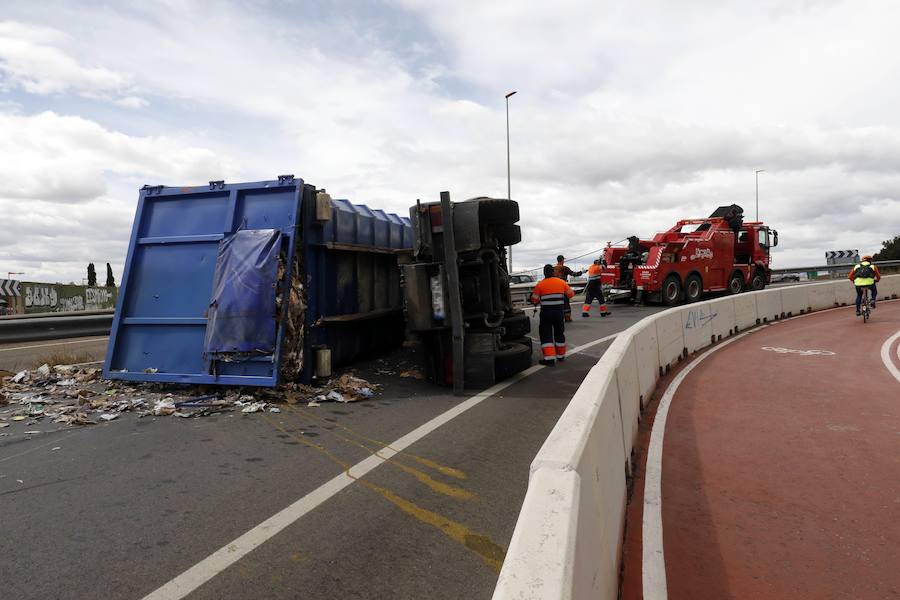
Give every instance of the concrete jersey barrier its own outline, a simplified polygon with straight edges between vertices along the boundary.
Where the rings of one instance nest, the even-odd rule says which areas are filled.
[[[617,599],[626,505],[626,477],[631,468],[631,456],[643,407],[647,404],[660,377],[688,355],[756,325],[856,302],[852,283],[842,280],[824,283],[776,288],[676,307],[645,318],[621,333],[596,365],[589,372],[532,463],[526,495],[493,596],[494,600],[546,600]],[[900,275],[883,277],[878,286],[879,298],[900,296]]]

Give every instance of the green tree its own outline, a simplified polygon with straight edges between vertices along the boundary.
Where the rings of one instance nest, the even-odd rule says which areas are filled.
[[[900,235],[893,237],[893,239],[884,241],[881,251],[873,255],[873,259],[877,261],[882,260],[896,260],[900,259]]]
[[[90,262],[87,267],[87,285],[93,287],[97,285],[97,278],[96,271],[94,263]]]
[[[115,280],[110,263],[106,263],[107,276],[106,281],[106,287],[115,287]]]

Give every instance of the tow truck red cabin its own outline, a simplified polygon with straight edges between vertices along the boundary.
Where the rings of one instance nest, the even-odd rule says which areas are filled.
[[[747,290],[761,290],[771,281],[770,248],[777,246],[778,233],[761,222],[743,222],[743,209],[736,205],[719,207],[709,218],[680,220],[670,230],[655,235],[652,240],[642,240],[634,236],[629,239],[628,247],[614,247],[610,245],[604,250],[603,287],[610,287],[611,296],[629,294],[632,298],[673,305],[682,301],[695,302],[706,292],[726,291],[732,295]]]

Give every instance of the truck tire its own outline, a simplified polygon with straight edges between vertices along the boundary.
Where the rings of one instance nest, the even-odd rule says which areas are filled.
[[[506,318],[502,323],[502,326],[505,330],[501,340],[508,341],[527,336],[531,330],[531,321],[528,315],[522,313],[518,313]]]
[[[511,344],[514,343],[520,344],[525,346],[533,353],[535,340],[529,337],[523,337],[518,339],[513,340],[509,340],[507,343]]]
[[[735,271],[731,276],[728,287],[728,293],[731,295],[737,294],[742,292],[744,288],[744,282],[743,275],[739,272]]]
[[[703,294],[703,285],[701,277],[695,273],[688,277],[685,283],[684,290],[686,302],[689,303],[697,302]]]
[[[494,370],[495,380],[498,382],[507,378],[530,367],[532,359],[532,351],[528,346],[517,343],[510,343],[506,348],[496,351],[494,355]]]
[[[500,246],[509,246],[517,244],[521,241],[521,231],[520,226],[512,224],[496,224],[491,227],[495,238]]]
[[[479,200],[479,219],[482,224],[512,224],[518,222],[520,217],[518,203],[514,201],[506,199],[483,198]]]
[[[760,271],[755,271],[753,275],[751,280],[750,287],[752,291],[756,291],[763,290],[766,284],[764,274]]]
[[[681,283],[677,275],[671,273],[664,281],[661,292],[662,300],[663,304],[667,306],[673,306],[679,303],[681,298],[682,288]]]

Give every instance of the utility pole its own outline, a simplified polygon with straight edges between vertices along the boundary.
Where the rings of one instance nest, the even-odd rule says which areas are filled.
[[[765,169],[755,170],[756,180],[756,221],[759,222],[759,193],[758,176],[760,172],[765,172]]]
[[[511,200],[511,180],[510,157],[510,145],[509,122],[509,98],[517,93],[517,91],[513,91],[505,95],[506,105],[506,126],[507,148],[507,158],[508,192],[507,198]],[[509,273],[512,273],[513,269],[512,251],[512,247],[508,246],[509,269]]]

